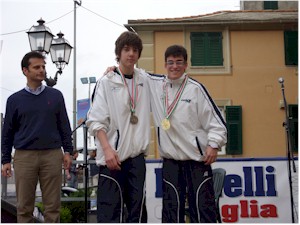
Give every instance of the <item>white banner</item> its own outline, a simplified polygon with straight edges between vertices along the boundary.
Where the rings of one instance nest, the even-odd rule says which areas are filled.
[[[288,166],[288,161],[284,158],[244,159],[221,159],[213,164],[213,168],[223,168],[227,171],[224,183],[224,187],[220,201],[220,210],[223,223],[292,223],[292,212]],[[162,197],[162,181],[161,174],[162,162],[159,160],[149,160],[147,163],[147,175],[146,179],[147,191],[147,199],[148,223],[161,223]],[[293,185],[293,195],[294,205],[296,209],[296,213],[294,213],[294,221],[298,223],[298,172],[294,173],[292,169]],[[298,168],[298,160],[295,160],[297,170]]]

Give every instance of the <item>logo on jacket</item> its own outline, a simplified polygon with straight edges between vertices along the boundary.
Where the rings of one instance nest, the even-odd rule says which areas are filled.
[[[191,101],[191,99],[182,99],[180,100],[188,103],[192,102]]]
[[[112,87],[111,90],[114,91],[119,91],[120,89],[120,87]]]

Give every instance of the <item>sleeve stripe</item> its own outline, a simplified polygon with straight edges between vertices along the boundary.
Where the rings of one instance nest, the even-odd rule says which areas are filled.
[[[226,129],[227,129],[226,123],[218,108],[209,94],[207,90],[204,85],[200,83],[192,78],[189,77],[190,81],[194,84],[196,85],[205,92],[206,97],[207,96],[215,111],[218,116]]]

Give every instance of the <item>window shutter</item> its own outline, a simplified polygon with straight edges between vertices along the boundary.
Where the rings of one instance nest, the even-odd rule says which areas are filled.
[[[192,66],[204,66],[205,64],[205,58],[207,57],[205,54],[205,37],[204,33],[191,33],[191,54],[192,52],[191,60]]]
[[[222,33],[220,32],[210,32],[212,33],[207,33],[208,39],[208,45],[207,45],[209,49],[208,48],[209,57],[207,58],[208,62],[207,61],[208,65],[215,66],[219,66],[223,65],[223,60],[222,41]]]
[[[191,41],[191,62],[192,66],[222,66],[223,64],[223,57],[222,36],[222,32],[192,32],[190,37]]]
[[[295,152],[298,152],[298,105],[294,104],[290,104],[292,105],[288,105],[289,123],[289,132],[291,143],[291,150]]]
[[[228,135],[226,149],[226,154],[231,155],[237,155],[242,154],[242,106],[226,106],[226,119]]]
[[[278,1],[264,1],[264,10],[277,10],[278,8]]]
[[[288,65],[298,65],[298,32],[296,31],[285,31],[284,33],[284,37],[285,55],[285,64]]]

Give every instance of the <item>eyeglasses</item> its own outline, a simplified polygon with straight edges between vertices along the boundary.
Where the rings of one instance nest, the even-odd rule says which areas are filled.
[[[179,61],[167,61],[166,64],[170,66],[173,66],[171,65],[176,64],[176,66],[181,66],[185,65],[186,62],[182,60],[177,60]]]

